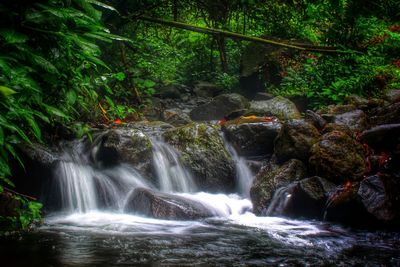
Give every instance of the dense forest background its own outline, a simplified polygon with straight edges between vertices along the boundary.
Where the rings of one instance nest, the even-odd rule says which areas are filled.
[[[97,1],[93,0],[3,0],[0,4],[0,146],[0,192],[13,189],[10,161],[19,159],[16,147],[23,142],[49,142],[58,135],[60,126],[79,138],[86,134],[94,123],[116,123],[140,118],[141,110],[152,105],[151,97],[161,94],[173,85],[191,87],[199,81],[212,82],[226,92],[238,92],[251,97],[256,91],[263,91],[276,95],[305,97],[313,108],[343,101],[345,97],[354,94],[370,97],[379,96],[392,89],[400,89],[400,2],[396,0],[325,0],[321,1],[209,0],[184,1],[178,0]],[[40,204],[20,195],[19,198],[23,206],[17,215],[11,218],[15,227],[27,227],[32,220],[39,219]],[[260,37],[275,43],[266,45],[230,37],[223,32],[232,32],[247,36]],[[223,30],[218,32],[207,30],[203,33],[170,26],[167,21],[179,21],[188,28],[195,26]]]

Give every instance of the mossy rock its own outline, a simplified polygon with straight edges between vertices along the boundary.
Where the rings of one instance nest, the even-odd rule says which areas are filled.
[[[192,123],[187,125],[167,131],[163,134],[165,141],[177,149],[180,153],[180,158],[182,162],[189,170],[193,175],[196,182],[200,190],[205,190],[211,192],[231,192],[234,188],[235,167],[232,159],[226,150],[221,136],[218,127],[214,125],[201,123]]]
[[[295,104],[288,99],[278,96],[272,99],[260,101],[252,101],[250,104],[250,109],[249,114],[260,116],[276,116],[279,120],[300,119],[301,115],[297,108]]]

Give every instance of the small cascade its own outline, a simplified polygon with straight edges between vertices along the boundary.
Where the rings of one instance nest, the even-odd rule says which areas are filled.
[[[89,164],[88,156],[85,152],[83,142],[72,145],[72,149],[67,149],[62,158],[55,169],[53,183],[51,193],[53,196],[52,201],[59,201],[62,211],[83,213],[103,209],[111,209],[121,211],[125,201],[130,191],[137,187],[152,188],[154,187],[138,173],[135,169],[128,165],[122,164],[112,168],[102,169],[98,169]]]
[[[238,154],[232,145],[228,142],[224,136],[223,135],[224,144],[226,149],[227,149],[235,163],[236,175],[237,187],[238,193],[245,197],[249,197],[250,195],[250,189],[252,185],[254,178],[254,176],[248,166],[247,166],[245,158],[239,156]]]
[[[156,140],[152,140],[153,148],[153,162],[156,172],[160,187],[160,191],[169,193],[176,192],[195,192],[197,188],[191,175],[182,165],[179,160],[179,156],[175,149],[166,143],[161,141]]]
[[[296,184],[291,184],[288,186],[286,186],[278,188],[275,192],[270,204],[267,209],[266,214],[268,216],[275,216],[282,215],[285,211],[286,210],[292,196],[292,193]]]

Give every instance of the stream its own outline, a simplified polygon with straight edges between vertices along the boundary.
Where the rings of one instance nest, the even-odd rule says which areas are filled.
[[[123,164],[110,168],[102,168],[90,165],[87,154],[79,143],[65,153],[56,170],[47,201],[57,203],[57,210],[46,214],[43,225],[25,233],[11,234],[0,237],[1,266],[323,266],[400,266],[400,234],[381,231],[352,230],[328,222],[297,220],[275,217],[257,217],[251,212],[252,204],[248,197],[249,188],[253,178],[244,161],[226,144],[236,164],[237,174],[237,194],[215,194],[197,191],[191,176],[180,163],[177,153],[173,148],[160,140],[153,140],[153,159],[158,179],[158,184],[153,184],[145,179],[131,166]],[[163,192],[200,203],[212,212],[213,217],[191,221],[154,219],[142,215],[124,212],[124,206],[133,189],[138,187]]]

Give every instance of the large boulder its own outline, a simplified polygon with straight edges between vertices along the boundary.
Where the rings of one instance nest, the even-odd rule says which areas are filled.
[[[174,108],[176,109],[167,109],[162,112],[162,116],[161,120],[174,126],[182,126],[191,122],[191,120],[188,114],[184,113],[182,110],[178,109]]]
[[[180,160],[189,170],[192,174],[199,189],[211,192],[228,192],[232,191],[234,187],[235,169],[234,162],[226,150],[221,136],[218,127],[209,124],[197,123],[193,123],[178,128],[167,131],[163,134],[165,141],[177,149],[180,154]]]
[[[333,131],[324,134],[318,142],[313,145],[310,152],[311,156],[309,160],[310,165],[314,170],[317,175],[325,178],[335,183],[341,183],[350,180],[357,180],[361,179],[366,170],[365,166],[363,149],[361,145],[348,135],[340,131]]]
[[[398,195],[400,190],[400,182],[396,181],[397,180],[389,176],[383,175],[374,175],[361,180],[360,186],[358,190],[358,194],[367,211],[371,214],[377,219],[384,222],[392,222],[396,219],[400,219],[399,202],[400,199]]]
[[[274,141],[279,132],[281,128],[281,123],[277,121],[272,121],[270,122],[249,123],[235,124],[230,124],[222,128],[227,138],[233,146],[240,156],[260,156],[273,153]]]
[[[270,207],[270,215],[282,215],[292,217],[312,218],[317,219],[322,219],[324,213],[326,202],[330,194],[335,189],[335,185],[323,178],[316,176],[297,181],[292,183],[286,187],[286,191],[282,199],[278,199],[281,203],[276,202],[274,207]]]
[[[391,103],[393,103],[400,102],[400,90],[392,90],[388,91],[385,95],[385,98]]]
[[[61,158],[59,153],[50,148],[40,144],[33,143],[31,144],[21,144],[17,146],[18,153],[19,157],[24,164],[24,167],[16,160],[12,161],[10,165],[11,165],[14,183],[18,192],[40,199],[45,186],[49,184],[53,176],[53,172]]]
[[[248,100],[244,97],[238,94],[233,93],[231,94],[225,94],[215,97],[212,101],[194,108],[190,113],[191,119],[195,121],[205,121],[218,120],[222,119],[233,111],[241,109],[246,109],[250,106]]]
[[[136,168],[141,174],[149,178],[153,178],[152,167],[152,144],[150,138],[141,130],[129,128],[121,128],[109,130],[96,136],[92,146],[91,153],[92,158],[95,163],[96,164],[102,167],[112,166],[121,162],[130,164]]]
[[[223,88],[212,83],[204,81],[197,81],[199,82],[195,83],[193,91],[197,97],[214,97],[222,93],[223,92]]]
[[[369,113],[371,113],[371,117],[369,118],[371,125],[393,124],[397,124],[400,123],[400,102],[395,102],[395,103],[381,107],[378,107],[374,109]]]
[[[383,124],[385,125],[380,125],[367,130],[361,133],[361,142],[366,143],[373,148],[382,149],[390,149],[394,147],[400,143],[400,124]]]
[[[295,104],[289,100],[282,97],[278,96],[272,99],[261,101],[251,101],[250,106],[250,113],[260,116],[276,116],[279,120],[299,119],[301,116]]]
[[[124,212],[142,215],[158,219],[175,220],[195,220],[215,216],[207,207],[200,203],[180,196],[157,192],[152,191],[144,188],[135,188],[127,200],[124,208]]]
[[[251,200],[253,204],[253,210],[256,215],[267,215],[267,211],[273,197],[274,193],[277,189],[288,185],[292,182],[297,181],[303,179],[306,175],[306,169],[304,165],[300,160],[292,159],[276,169],[264,168],[256,175],[255,179],[251,188],[250,193]]]
[[[347,126],[350,130],[357,132],[360,132],[366,129],[367,125],[367,119],[365,113],[361,110],[357,109],[349,112],[347,112],[340,114],[334,116],[332,122],[339,125],[343,125]]]
[[[289,159],[294,158],[307,162],[309,158],[309,152],[313,144],[317,142],[320,136],[319,131],[311,124],[303,120],[290,120],[284,123],[280,132],[275,141],[275,154],[279,162],[283,162]]]

